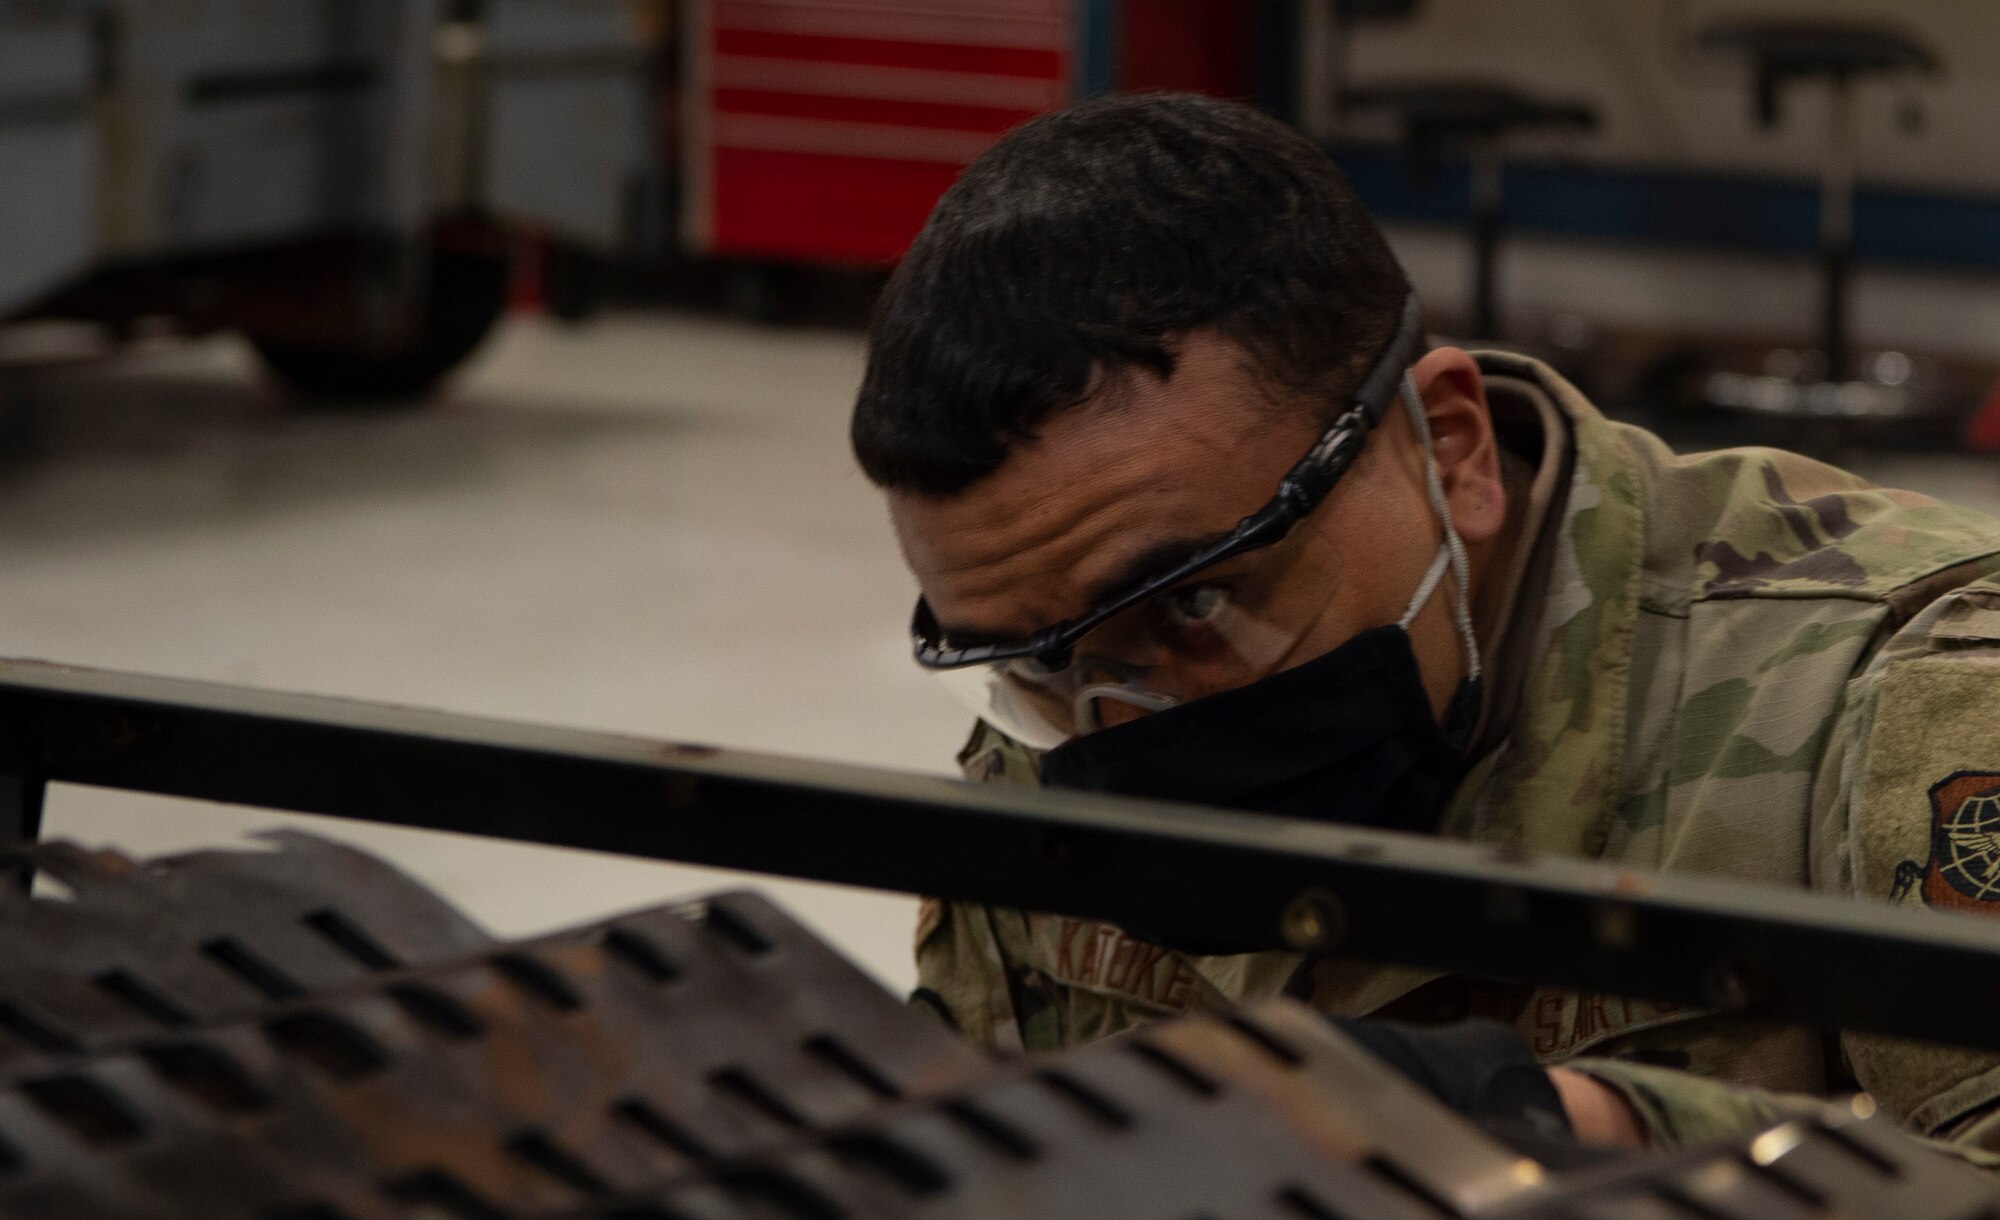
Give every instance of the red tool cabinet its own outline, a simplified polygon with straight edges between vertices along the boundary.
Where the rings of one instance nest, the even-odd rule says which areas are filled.
[[[939,196],[965,165],[1009,127],[1073,99],[1077,30],[1074,0],[699,0],[690,7],[690,75],[684,129],[685,225],[690,246],[708,254],[825,264],[872,264],[900,256]]]

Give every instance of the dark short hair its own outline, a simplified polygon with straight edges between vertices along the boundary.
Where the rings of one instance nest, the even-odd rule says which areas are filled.
[[[1161,93],[1095,100],[1021,125],[973,163],[941,200],[877,303],[870,325],[868,366],[851,423],[852,446],[868,477],[882,487],[932,495],[954,495],[995,470],[1052,415],[1086,402],[1104,375],[1135,366],[1171,378],[1181,337],[1207,327],[1243,346],[1266,384],[1330,409],[1392,337],[1409,284],[1379,230],[1325,153],[1297,131],[1249,107],[1192,95]]]

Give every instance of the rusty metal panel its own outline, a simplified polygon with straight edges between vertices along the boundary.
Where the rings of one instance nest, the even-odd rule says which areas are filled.
[[[1377,1062],[1304,1007],[1282,1001],[1239,1016],[1191,1016],[1053,1058],[1005,1065],[975,1088],[904,1105],[880,1119],[633,1200],[668,1216],[909,1217],[930,1220],[1019,1217],[1053,1220],[1110,1220],[1224,1216],[1246,1220],[1434,1220],[1542,1197],[1544,1170],[1482,1135]],[[656,1214],[608,1207],[590,1214],[602,1217]]]
[[[305,835],[281,831],[267,837],[273,851],[199,852],[139,864],[113,852],[90,852],[65,843],[49,843],[22,853],[41,873],[44,897],[32,901],[15,886],[0,887],[0,1080],[120,1042],[232,1018],[280,999],[353,983],[386,966],[458,957],[491,943],[491,938],[426,888],[366,853]]]
[[[450,1216],[555,1214],[609,1193],[628,1192],[850,1120],[895,1098],[944,1090],[984,1073],[986,1057],[894,998],[760,898],[732,894],[417,967],[363,961],[344,978],[245,1006],[228,1018],[100,1041],[92,1050],[50,1054],[0,1088],[0,1216],[385,1216],[428,1207]],[[326,978],[329,959],[306,939],[251,938],[247,924],[240,942],[295,979]],[[0,996],[14,1001],[13,980],[0,966]]]
[[[1622,1164],[1570,1177],[1546,1199],[1493,1212],[1494,1220],[1534,1220],[1551,1215],[1596,1220],[1614,1217],[1647,1220],[1796,1220],[1837,1216],[1891,1220],[1981,1220],[2000,1205],[2000,1185],[1992,1175],[1914,1141],[1861,1098],[1850,1104],[1828,1104],[1819,1114],[1782,1123],[1747,1139],[1715,1143],[1667,1156],[1629,1159]]]
[[[1062,1056],[1008,1066],[970,1090],[900,1106],[869,1122],[585,1213],[600,1220],[652,1217],[784,1217],[788,1220],[835,1220],[838,1216],[960,1220],[1031,1216],[1051,1220],[1154,1220],[1161,1216],[1291,1220],[1386,1220],[1489,1217],[1498,1220],[1983,1220],[2000,1204],[2000,1187],[1990,1175],[1927,1148],[1862,1108],[1836,1106],[1749,1137],[1670,1154],[1622,1154],[1601,1167],[1559,1174],[1502,1147],[1379,1064],[1301,1005],[1278,1001],[1232,1016],[1196,1015]]]

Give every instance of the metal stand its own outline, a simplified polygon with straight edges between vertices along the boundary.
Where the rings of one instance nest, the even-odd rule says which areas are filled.
[[[0,844],[36,842],[41,832],[47,782],[31,762],[0,754]],[[23,889],[31,887],[34,875],[32,866],[23,861],[0,862],[0,884],[10,883]]]
[[[1820,240],[1823,274],[1822,349],[1826,365],[1823,379],[1836,383],[1846,382],[1851,376],[1848,336],[1847,301],[1854,254],[1853,218],[1856,162],[1851,81],[1845,76],[1835,76],[1830,84],[1829,145],[1821,181]]]
[[[778,874],[1107,920],[1161,943],[1209,952],[1289,947],[1716,1009],[1753,1011],[1777,1020],[2000,1050],[1991,1004],[2000,991],[2000,922],[1854,901],[1847,898],[1506,852],[1493,847],[1195,807],[998,787],[376,705],[16,662],[0,662],[0,725],[8,726],[16,824],[27,833],[41,781],[75,782]]]

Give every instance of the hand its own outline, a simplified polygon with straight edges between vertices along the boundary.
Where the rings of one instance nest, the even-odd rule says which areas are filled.
[[[1562,1101],[1576,1138],[1581,1143],[1612,1147],[1639,1148],[1647,1144],[1645,1130],[1639,1118],[1622,1094],[1595,1078],[1568,1068],[1548,1068],[1548,1075]]]

